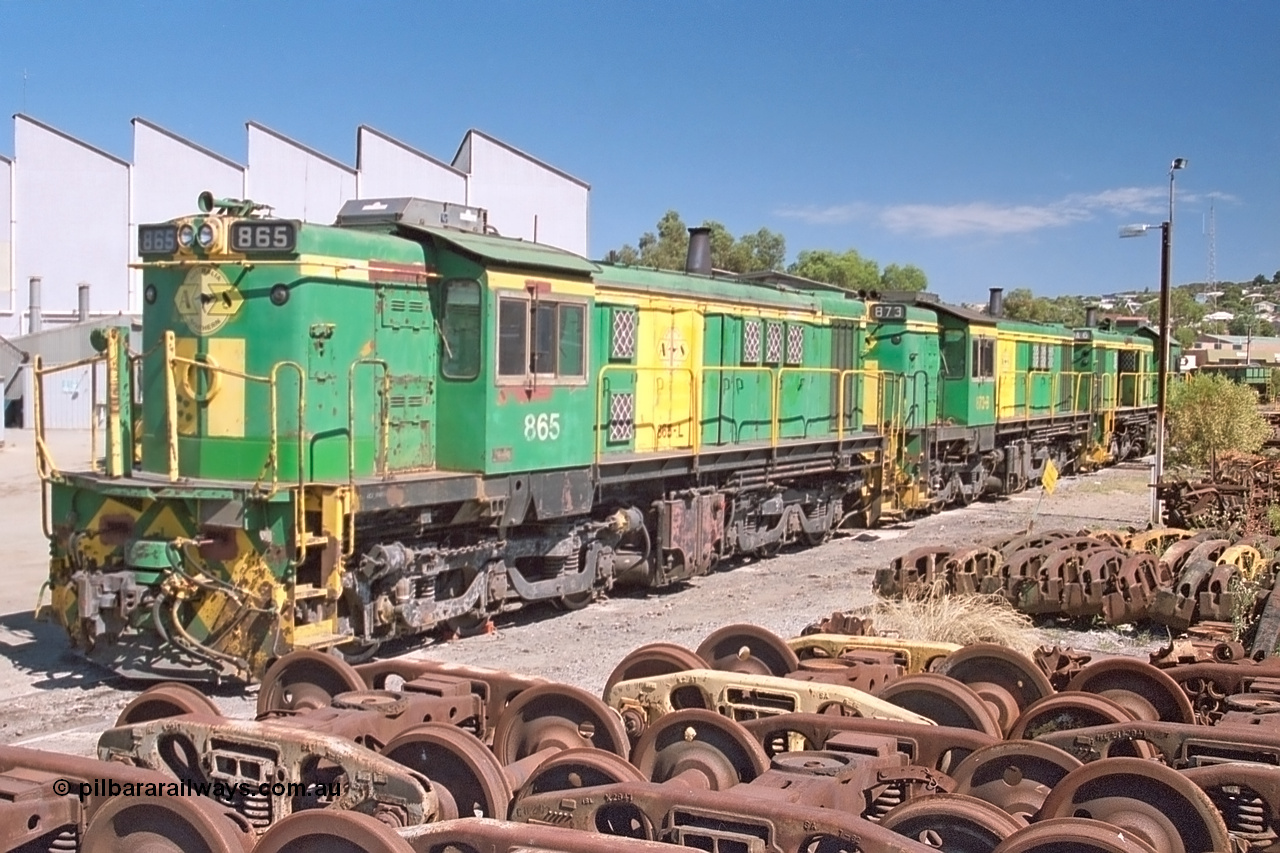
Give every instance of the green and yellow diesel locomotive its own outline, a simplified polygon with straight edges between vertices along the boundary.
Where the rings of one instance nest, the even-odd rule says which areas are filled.
[[[78,648],[121,674],[145,678],[253,680],[276,656],[301,647],[368,655],[384,641],[441,628],[472,630],[495,614],[541,600],[574,610],[624,579],[659,587],[705,573],[727,557],[825,540],[837,527],[1018,490],[1037,478],[1049,458],[1068,470],[1146,446],[1154,400],[1151,334],[1017,324],[919,299],[875,299],[810,283],[753,281],[712,273],[707,233],[694,229],[686,273],[597,264],[560,250],[494,235],[481,209],[414,199],[352,200],[331,227],[263,217],[257,204],[203,195],[199,214],[138,229],[144,298],[143,349],[130,352],[127,333],[109,329],[97,336],[105,418],[93,470],[63,471],[50,456],[37,412],[37,449],[51,549],[50,608]],[[58,369],[36,365],[37,407],[45,376]]]

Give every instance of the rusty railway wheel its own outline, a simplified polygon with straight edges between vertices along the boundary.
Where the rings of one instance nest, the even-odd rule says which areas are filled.
[[[629,754],[630,744],[620,716],[600,699],[580,689],[562,684],[546,684],[529,688],[521,692],[502,714],[495,727],[493,741],[493,752],[500,764],[507,765],[547,748],[595,747],[625,758]]]
[[[645,778],[653,782],[664,782],[686,772],[701,778],[697,787],[704,787],[708,790],[723,790],[736,784],[749,782],[768,769],[770,761],[762,746],[739,724],[712,711],[701,709],[686,709],[665,715],[641,737],[632,754],[632,762]]]
[[[254,853],[414,853],[413,848],[390,827],[368,815],[355,812],[320,810],[309,810],[288,816],[274,825],[263,835],[254,849]]]
[[[891,681],[880,690],[877,697],[929,718],[939,725],[976,730],[997,738],[1002,738],[1002,731],[992,712],[981,696],[967,685],[952,678],[930,673],[902,677]]]
[[[980,799],[956,794],[933,794],[911,800],[895,807],[881,818],[880,825],[903,836],[951,853],[991,853],[1004,839],[1025,826],[1025,822]]]
[[[1017,718],[1027,706],[1054,693],[1053,689],[1047,677],[1031,659],[1011,649],[995,644],[985,643],[968,646],[944,658],[937,671],[968,685],[990,706],[1002,731],[1008,732]]]
[[[1057,693],[1038,701],[1025,709],[1015,722],[1008,735],[1009,740],[1032,740],[1042,734],[1106,724],[1133,721],[1136,717],[1133,712],[1104,696],[1076,691]]]
[[[220,709],[204,694],[190,685],[175,682],[158,684],[145,690],[125,706],[114,723],[118,727],[188,714],[206,714],[214,716],[222,716]]]
[[[257,712],[259,717],[272,712],[310,710],[328,706],[335,695],[365,689],[366,685],[351,665],[333,655],[313,650],[296,650],[276,660],[264,674],[258,695]]]
[[[1069,682],[1066,690],[1095,693],[1115,702],[1134,714],[1135,719],[1195,724],[1195,713],[1189,697],[1170,675],[1146,662],[1130,658],[1111,658],[1090,663]]]
[[[567,791],[626,782],[647,782],[647,778],[633,765],[617,755],[593,748],[573,748],[562,752],[539,765],[513,798],[513,807],[524,797],[556,791]]]
[[[119,796],[108,801],[97,811],[84,832],[79,849],[80,853],[247,853],[254,845],[254,835],[250,827],[234,813],[209,799],[198,797]]]
[[[1108,759],[1087,764],[1071,772],[1050,792],[1041,809],[1041,818],[1084,817],[1099,820],[1139,837],[1161,853],[1197,853],[1233,850],[1233,844],[1223,819],[1206,793],[1177,771],[1149,760],[1125,757]]]
[[[482,817],[506,819],[513,794],[501,765],[480,740],[470,733],[445,723],[426,723],[407,730],[391,740],[382,751],[383,755],[429,778],[437,789],[442,788],[447,792],[458,817]]]
[[[989,803],[1014,816],[1030,820],[1037,814],[1050,791],[1069,773],[1083,764],[1078,759],[1063,750],[1042,743],[1009,741],[975,750],[955,767],[951,774],[956,784],[955,793],[975,797]]]
[[[706,662],[693,651],[673,643],[658,642],[640,646],[629,653],[617,664],[609,676],[601,696],[606,702],[613,686],[622,681],[659,676],[695,669],[707,668]]]
[[[1131,833],[1126,833],[1109,824],[1084,818],[1058,818],[1038,822],[1018,831],[1006,839],[993,853],[1163,853]]]
[[[697,647],[696,654],[711,668],[724,671],[759,675],[784,676],[799,669],[798,657],[782,638],[762,627],[744,623],[725,626],[713,632]]]

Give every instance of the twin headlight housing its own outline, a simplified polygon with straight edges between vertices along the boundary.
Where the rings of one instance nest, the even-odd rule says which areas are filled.
[[[197,245],[201,248],[207,250],[215,244],[218,236],[218,230],[214,222],[205,221],[197,227],[189,223],[185,223],[179,227],[177,235],[178,242],[181,247],[188,250]]]

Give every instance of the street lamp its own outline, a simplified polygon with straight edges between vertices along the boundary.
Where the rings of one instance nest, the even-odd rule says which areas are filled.
[[[1188,162],[1185,158],[1177,158],[1172,161],[1169,171],[1169,215],[1167,220],[1159,225],[1133,225],[1120,228],[1120,238],[1140,236],[1159,226],[1162,237],[1159,336],[1155,453],[1152,475],[1151,523],[1155,527],[1162,522],[1161,505],[1156,487],[1163,476],[1167,391],[1170,345],[1171,254],[1174,213],[1175,172],[1187,168]]]

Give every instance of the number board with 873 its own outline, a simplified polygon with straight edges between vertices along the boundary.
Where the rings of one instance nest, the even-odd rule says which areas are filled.
[[[297,227],[295,222],[276,220],[246,220],[233,223],[230,229],[230,251],[243,253],[260,252],[292,252],[296,247]]]

